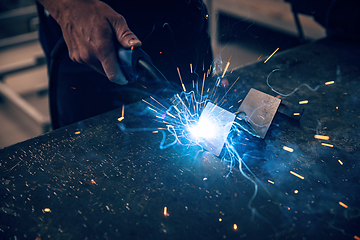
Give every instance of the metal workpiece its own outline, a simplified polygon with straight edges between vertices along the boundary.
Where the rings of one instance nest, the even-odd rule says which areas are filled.
[[[359,238],[359,184],[360,130],[359,126],[360,46],[331,39],[326,39],[276,54],[265,63],[261,61],[234,70],[226,75],[230,87],[236,81],[231,89],[220,89],[216,92],[227,92],[226,102],[219,107],[235,114],[248,92],[253,88],[291,104],[302,110],[300,119],[276,113],[263,140],[245,131],[230,131],[219,158],[198,146],[188,148],[176,143],[166,148],[160,147],[162,141],[168,142],[175,141],[161,120],[155,121],[148,104],[142,101],[136,107],[128,106],[91,118],[0,150],[1,159],[0,172],[1,179],[0,194],[0,239],[7,239],[144,239],[355,239]],[[239,155],[238,162],[227,162],[226,145]]]

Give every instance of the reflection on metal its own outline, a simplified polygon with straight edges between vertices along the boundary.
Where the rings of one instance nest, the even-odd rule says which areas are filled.
[[[238,116],[242,120],[246,122],[250,127],[250,132],[253,131],[253,133],[261,138],[264,138],[268,130],[277,111],[280,104],[281,100],[269,95],[255,89],[251,88],[249,92],[246,96],[239,108],[237,112],[239,112]]]
[[[217,156],[219,156],[232,126],[235,116],[234,114],[219,107],[209,102],[204,109],[200,116],[198,123],[203,129],[202,133],[207,133],[206,136],[197,136],[205,139],[202,141],[199,144],[207,150],[211,152]],[[202,126],[200,125],[206,123],[210,123],[211,125]],[[207,135],[210,133],[212,133],[211,135]]]

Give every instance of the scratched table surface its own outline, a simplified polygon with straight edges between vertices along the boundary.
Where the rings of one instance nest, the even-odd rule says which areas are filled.
[[[234,70],[226,76],[230,85],[237,81],[228,93],[227,104],[239,104],[251,87],[274,96],[288,94],[304,83],[313,89],[303,86],[289,96],[280,98],[297,107],[302,101],[303,115],[299,121],[277,113],[265,138],[259,139],[246,133],[238,134],[234,145],[242,159],[244,172],[254,181],[249,180],[242,175],[237,165],[229,172],[228,164],[209,153],[196,154],[196,150],[173,147],[159,149],[162,133],[149,130],[158,126],[151,118],[137,115],[125,110],[125,119],[120,123],[129,128],[146,128],[148,131],[121,131],[118,119],[122,114],[121,109],[98,116],[0,150],[1,161],[0,166],[0,239],[303,239],[360,239],[360,177],[359,172],[360,146],[360,92],[360,46],[327,39],[276,54],[266,64],[262,61]],[[256,197],[251,201],[256,189]],[[320,140],[315,135],[323,136]]]

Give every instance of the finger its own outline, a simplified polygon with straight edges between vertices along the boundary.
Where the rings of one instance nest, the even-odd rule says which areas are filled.
[[[125,19],[120,15],[118,15],[118,17],[111,20],[111,24],[112,24],[115,31],[116,37],[121,45],[126,48],[136,47],[140,47],[142,44],[141,42],[136,36],[128,27]]]
[[[107,77],[110,81],[118,84],[123,85],[127,84],[128,82],[122,71],[121,71],[118,58],[116,54],[115,48],[113,44],[109,44],[108,47],[99,60],[100,60],[103,69]]]

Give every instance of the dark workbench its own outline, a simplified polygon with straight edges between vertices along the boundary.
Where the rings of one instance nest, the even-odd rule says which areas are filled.
[[[316,92],[304,86],[292,95],[283,99],[297,107],[299,101],[308,100],[308,104],[301,105],[305,110],[300,121],[277,114],[264,141],[243,133],[235,144],[243,160],[255,175],[258,186],[258,193],[251,205],[258,213],[253,215],[247,205],[254,192],[254,185],[242,175],[236,166],[229,174],[228,165],[207,152],[195,157],[195,150],[182,151],[177,148],[159,149],[162,134],[150,131],[122,132],[118,126],[121,109],[104,114],[0,150],[0,174],[1,178],[0,197],[0,239],[7,239],[119,239],[352,239],[360,237],[360,177],[359,173],[360,145],[360,101],[360,46],[327,39],[277,54],[265,64],[261,61],[235,70],[227,76],[230,84],[240,77],[229,96],[229,102],[243,98],[251,87],[275,96],[266,83],[267,76],[275,69],[281,69],[269,75],[269,83],[274,89],[283,93],[289,93],[304,82],[313,88],[319,86]],[[130,128],[157,127],[148,117],[135,116],[125,110],[125,118],[121,123]],[[315,134],[329,136],[329,140],[314,139]],[[291,148],[293,152],[283,150],[284,146]],[[334,84],[324,84],[333,80]],[[168,214],[164,215],[165,206]]]

